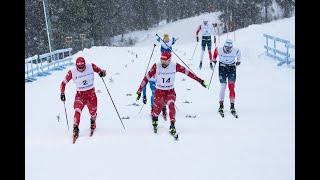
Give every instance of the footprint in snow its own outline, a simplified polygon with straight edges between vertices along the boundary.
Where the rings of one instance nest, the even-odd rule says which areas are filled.
[[[189,104],[193,102],[190,101],[184,101],[183,103]]]
[[[134,102],[134,103],[126,105],[129,106],[140,106],[140,105]]]
[[[197,115],[187,115],[184,117],[189,118],[196,118]]]

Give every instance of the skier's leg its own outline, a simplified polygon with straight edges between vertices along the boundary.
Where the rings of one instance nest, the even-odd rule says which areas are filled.
[[[221,87],[220,90],[219,99],[219,103],[222,104],[223,104],[225,95],[226,83],[226,70],[225,68],[227,67],[225,67],[220,64],[219,67],[219,79]]]
[[[175,122],[175,115],[176,113],[175,108],[176,94],[174,90],[173,90],[171,91],[170,91],[165,100],[167,105],[168,105],[169,111],[170,122]]]
[[[222,103],[223,105],[224,100],[226,87],[226,83],[219,83],[221,84],[219,96],[219,103],[221,104]]]
[[[81,114],[83,107],[84,109],[84,104],[83,100],[78,92],[77,94],[76,92],[74,103],[74,110],[75,110],[73,122],[73,137],[76,138],[79,136],[79,126]]]
[[[228,77],[228,83],[229,93],[230,91],[229,97],[231,105],[231,108],[232,106],[234,110],[235,94],[235,90],[236,74],[236,68],[235,66],[231,66],[230,68],[229,66]]]
[[[211,39],[209,39],[207,40],[208,52],[210,63],[212,62],[212,58],[211,47]]]
[[[95,129],[96,128],[96,124],[97,108],[97,99],[96,94],[94,90],[91,90],[93,91],[89,93],[87,97],[88,98],[87,101],[87,106],[89,110],[90,116],[91,114],[90,122],[91,126],[90,127],[91,129]]]
[[[213,69],[213,67],[212,60],[213,62],[212,58],[211,45],[211,39],[209,39],[208,42],[208,52],[209,56],[210,68]]]
[[[152,113],[152,112],[154,104],[154,94],[153,92],[150,98],[151,104],[151,115]]]
[[[231,81],[228,81],[228,86],[230,94],[229,93],[230,102],[233,103],[234,103],[235,99],[235,92],[234,87],[235,89],[235,83]]]
[[[155,90],[154,101],[152,112],[152,123],[154,127],[157,127],[158,122],[156,121],[158,121],[158,117],[162,109],[164,102],[164,96],[163,92],[162,92],[159,90]]]
[[[167,105],[168,105],[169,110],[170,124],[169,131],[173,136],[176,132],[175,123],[176,122],[175,115],[176,111],[175,110],[175,106],[176,94],[174,90],[173,90],[169,92],[166,98],[166,100],[165,100]]]
[[[153,107],[152,116],[158,117],[162,109],[164,102],[163,92],[162,94],[161,92],[157,90],[155,91],[154,102]]]
[[[167,120],[167,113],[166,104],[164,104],[162,110],[162,114],[165,121]]]
[[[76,93],[74,103],[74,111],[75,109],[74,118],[74,125],[78,126],[80,122],[81,113],[83,108],[84,108],[84,103],[82,98],[81,98],[79,93]]]
[[[206,43],[205,39],[202,39],[202,41],[201,45],[202,49],[200,57],[200,62],[199,67],[201,70],[202,66],[202,62],[205,50]]]

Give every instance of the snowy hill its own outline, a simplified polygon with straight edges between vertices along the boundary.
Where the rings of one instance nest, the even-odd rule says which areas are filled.
[[[146,32],[135,32],[130,34],[140,39],[135,47],[92,47],[76,54],[84,56],[88,62],[93,62],[107,70],[106,83],[121,116],[127,130],[123,129],[102,81],[99,76],[95,74],[95,83],[98,100],[97,128],[93,137],[89,137],[89,114],[86,106],[81,114],[80,136],[75,145],[71,143],[73,112],[73,103],[75,92],[75,85],[71,81],[66,88],[66,103],[70,132],[67,128],[63,104],[59,98],[60,94],[59,90],[60,84],[68,70],[54,72],[51,76],[40,78],[36,81],[25,85],[25,125],[26,157],[25,170],[26,180],[99,180],[103,179],[118,180],[136,179],[141,180],[217,180],[274,180],[295,179],[294,125],[295,99],[295,73],[293,69],[276,66],[276,62],[268,57],[263,56],[264,33],[281,37],[294,43],[294,32],[295,17],[258,25],[253,25],[236,31],[235,46],[242,50],[242,64],[237,68],[236,99],[235,105],[240,119],[235,119],[228,111],[229,106],[228,89],[226,93],[226,116],[222,119],[217,112],[219,91],[218,68],[215,69],[210,90],[204,88],[196,82],[181,74],[177,74],[175,87],[177,95],[176,127],[180,135],[180,141],[174,141],[168,133],[169,122],[159,118],[159,134],[153,134],[150,117],[150,88],[147,88],[148,102],[138,114],[143,101],[135,101],[134,95],[143,77],[155,40],[154,34],[168,33],[180,38],[173,49],[192,69],[200,77],[209,81],[211,74],[207,52],[204,57],[204,69],[198,70],[200,47],[198,47],[193,60],[189,60],[196,44],[194,34],[197,26],[207,14],[164,25]],[[157,45],[151,63],[158,61],[161,54]],[[227,35],[220,36],[220,42],[223,43]],[[182,64],[174,55],[172,60]]]

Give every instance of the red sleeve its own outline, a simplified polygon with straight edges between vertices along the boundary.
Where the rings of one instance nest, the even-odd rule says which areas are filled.
[[[200,24],[196,32],[197,37],[198,36],[198,32],[199,33],[201,29],[201,25]]]
[[[65,91],[65,87],[68,82],[72,79],[72,74],[70,69],[65,77],[65,79],[61,82],[60,89],[61,93],[64,93]]]
[[[93,71],[97,73],[99,73],[103,70],[100,68],[96,65],[92,63]]]
[[[217,55],[218,57],[218,53],[217,46],[214,51],[213,58],[216,62]]]
[[[183,73],[193,79],[199,82],[200,84],[202,81],[202,79],[198,77],[194,74],[188,70],[183,66],[177,63],[176,64],[176,71],[179,72]]]
[[[150,78],[155,75],[156,71],[156,64],[154,64],[150,70],[143,79],[139,87],[138,92],[141,93],[144,87],[147,83]]]

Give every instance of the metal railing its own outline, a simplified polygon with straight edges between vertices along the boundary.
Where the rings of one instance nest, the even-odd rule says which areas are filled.
[[[277,65],[280,66],[284,64],[287,64],[288,67],[295,68],[295,60],[294,56],[292,59],[291,55],[294,54],[294,50],[295,46],[290,43],[290,41],[276,37],[270,35],[264,34],[263,35],[266,39],[266,45],[264,45],[264,49],[266,49],[266,55],[280,61]],[[270,40],[271,42],[271,43],[269,42]],[[293,53],[292,51],[293,48]]]
[[[71,55],[72,48],[67,48],[69,49],[62,49],[54,51],[53,52],[40,55],[36,55],[32,57],[25,59],[25,82],[31,82],[35,81],[37,77],[45,76],[50,75],[52,71],[59,70],[63,70],[68,65],[72,65],[72,53]]]

